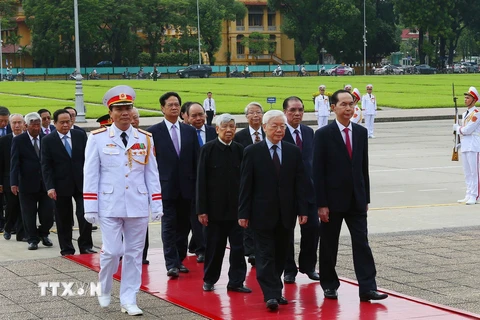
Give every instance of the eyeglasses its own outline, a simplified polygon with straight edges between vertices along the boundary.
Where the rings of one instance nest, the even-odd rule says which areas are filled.
[[[269,124],[270,127],[276,131],[276,130],[281,129],[282,131],[286,129],[286,125],[277,125],[275,124],[271,125]]]
[[[264,113],[260,111],[255,111],[257,112],[248,112],[247,115],[261,115]]]
[[[372,90],[372,88],[368,88],[365,90]]]

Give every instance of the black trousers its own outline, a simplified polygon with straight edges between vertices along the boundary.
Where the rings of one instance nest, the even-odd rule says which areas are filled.
[[[247,227],[249,228],[244,229],[243,240],[244,246],[245,256],[255,255],[255,239],[254,232],[251,227]]]
[[[16,240],[21,241],[25,236],[25,232],[22,219],[21,212],[19,197],[18,195],[16,196],[9,190],[4,192],[6,199],[7,204],[5,214],[5,231],[10,232],[15,229],[16,233]]]
[[[57,234],[62,255],[71,254],[75,254],[75,249],[72,242],[73,207],[72,196],[57,196],[57,200],[55,202],[55,220],[57,228]],[[73,196],[76,203],[76,215],[79,227],[79,233],[78,244],[80,251],[93,248],[92,231],[92,225],[85,220],[84,215],[83,194],[80,192],[76,192]]]
[[[194,251],[197,256],[200,254],[204,254],[205,252],[206,241],[205,236],[205,229],[203,225],[198,221],[198,216],[193,209],[190,218],[191,227],[192,235],[189,245],[189,251]]]
[[[301,273],[314,272],[318,257],[317,256],[319,241],[319,220],[316,205],[308,203],[308,219],[306,224],[300,225],[301,238],[300,243],[300,250],[298,262],[299,270]],[[296,276],[298,271],[295,261],[294,238],[294,232],[292,232],[290,237],[289,248],[285,268],[285,275],[290,275],[294,277]]]
[[[244,256],[243,241],[243,231],[237,221],[213,221],[209,220],[208,224],[205,228],[206,238],[206,245],[204,269],[204,277],[203,279],[205,283],[214,284],[217,282],[220,276],[228,238],[230,246],[229,263],[229,270],[228,274],[229,280],[227,286],[238,287],[242,287],[246,276],[246,264]]]
[[[212,123],[212,122],[214,115],[214,111],[206,111],[207,119],[207,125],[211,125]]]
[[[162,217],[162,238],[165,261],[167,270],[175,267],[179,268],[187,253],[188,236],[190,228],[190,216],[193,209],[191,199],[184,199],[180,197],[178,199],[170,200],[163,200],[163,206],[164,214]]]
[[[274,228],[266,230],[254,229],[255,237],[256,276],[264,296],[264,301],[268,301],[270,299],[279,299],[282,295],[283,284],[281,280],[281,276],[284,271],[290,234],[294,229],[286,229],[279,220]]]
[[[147,228],[145,244],[142,257],[143,260],[147,260],[147,257],[149,245],[149,235],[148,226]]]
[[[0,229],[4,228],[6,221],[6,208],[4,211],[4,207],[6,203],[6,200],[5,193],[0,193]]]
[[[19,195],[22,217],[23,222],[28,243],[40,243],[40,237],[45,237],[49,235],[49,231],[53,224],[54,208],[53,200],[49,198],[46,192],[28,193],[24,193],[20,192]],[[37,221],[37,213],[40,224],[37,229],[36,219]]]
[[[359,292],[361,293],[377,289],[375,278],[376,276],[376,269],[371,249],[368,242],[367,217],[367,212],[359,212],[352,208],[347,212],[330,212],[329,217],[329,222],[320,224],[320,241],[319,264],[320,282],[323,289],[337,289],[340,285],[339,279],[335,269],[337,259],[340,231],[344,219],[351,234],[354,268],[359,286]]]

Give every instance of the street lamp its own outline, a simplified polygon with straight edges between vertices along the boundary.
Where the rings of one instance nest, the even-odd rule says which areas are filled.
[[[200,32],[200,23],[199,6],[199,0],[197,0],[197,26],[198,44],[198,48],[199,60],[199,64],[203,64],[201,62],[201,51]]]
[[[75,36],[75,45],[76,67],[76,73],[75,78],[76,82],[75,101],[75,107],[77,114],[76,121],[80,123],[86,123],[85,114],[85,110],[83,94],[82,81],[83,78],[80,72],[80,60],[79,37],[78,14],[78,0],[74,0],[74,14]]]
[[[2,57],[3,49],[3,40],[1,38],[1,18],[0,21],[0,81],[3,81],[3,55]]]
[[[364,64],[363,72],[364,70],[364,75],[366,75],[366,49],[367,45],[366,32],[367,34],[366,25],[366,9],[365,11],[366,5],[365,6],[366,0],[364,0],[363,3],[364,11],[363,9],[364,17],[363,15],[364,20],[363,24],[364,28],[363,40],[364,44],[364,61],[363,66]]]

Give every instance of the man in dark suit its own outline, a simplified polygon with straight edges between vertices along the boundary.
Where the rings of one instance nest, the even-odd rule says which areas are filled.
[[[246,107],[244,111],[249,125],[248,127],[241,130],[235,135],[234,141],[242,144],[245,148],[250,145],[256,143],[260,142],[265,139],[265,133],[262,127],[263,107],[257,102],[250,102]],[[244,246],[245,254],[248,258],[248,262],[255,267],[254,235],[252,229],[248,227],[244,231]]]
[[[164,214],[162,218],[162,240],[167,271],[167,275],[173,278],[179,277],[179,272],[185,273],[190,272],[182,263],[187,253],[188,234],[190,229],[190,218],[194,205],[197,158],[199,150],[199,146],[196,132],[194,128],[179,122],[178,117],[180,113],[181,97],[175,92],[167,92],[159,98],[161,107],[165,120],[149,128],[148,131],[152,133],[156,151],[156,156],[159,172],[162,192],[163,210]]]
[[[245,148],[241,169],[241,175],[239,205],[239,224],[244,228],[250,225],[254,232],[255,240],[256,276],[264,296],[267,308],[271,310],[276,310],[279,304],[287,304],[288,302],[282,295],[283,284],[281,280],[281,276],[284,270],[290,236],[295,226],[297,214],[300,225],[307,222],[307,215],[303,161],[299,148],[289,143],[283,142],[286,126],[286,116],[279,110],[270,110],[263,116],[263,127],[266,133],[266,140]]]
[[[25,236],[21,214],[19,198],[12,193],[10,187],[10,172],[11,150],[12,140],[14,136],[17,136],[24,132],[25,124],[22,114],[12,114],[10,117],[10,126],[12,129],[12,133],[6,135],[0,138],[0,196],[5,195],[6,202],[5,219],[5,229],[3,235],[4,239],[10,240],[13,233],[15,230],[17,241],[24,241]]]
[[[315,203],[314,190],[312,176],[313,150],[313,143],[314,131],[309,127],[302,124],[304,109],[303,101],[295,95],[284,100],[283,105],[283,109],[287,119],[287,127],[283,141],[294,144],[301,150],[305,173],[305,190],[308,206],[308,223],[301,225],[301,234],[299,260],[299,271],[306,274],[310,279],[318,281],[320,279],[318,274],[315,270],[319,238],[319,222]],[[297,272],[297,266],[295,262],[294,235],[292,232],[290,240],[289,249],[285,268],[284,277],[284,283],[294,283]]]
[[[85,156],[85,151],[87,139],[84,134],[77,130],[70,130],[71,124],[71,119],[70,114],[67,110],[61,109],[54,112],[54,120],[56,131],[46,136],[42,140],[42,146],[41,150],[42,160],[42,171],[48,196],[55,201],[55,218],[57,229],[57,233],[62,256],[68,255],[72,255],[76,252],[72,242],[72,233],[73,211],[72,196],[77,204],[77,209],[76,214],[79,225],[79,233],[78,244],[81,254],[97,253],[93,250],[92,231],[92,225],[86,221],[84,217],[83,200],[83,171]]]
[[[206,245],[203,291],[213,291],[215,283],[219,280],[228,238],[230,246],[230,265],[228,274],[229,280],[226,290],[246,293],[251,293],[250,289],[244,286],[246,271],[246,263],[244,258],[243,241],[243,231],[237,222],[238,216],[238,200],[240,177],[240,166],[243,155],[243,146],[233,141],[236,129],[235,119],[229,114],[223,114],[215,118],[218,138],[209,142],[201,148],[197,173],[196,199],[198,219],[205,227]]]
[[[86,131],[82,128],[76,125],[75,124],[77,113],[76,109],[73,107],[68,106],[64,108],[66,110],[70,113],[72,121],[71,125],[72,125],[71,129],[74,129],[82,131],[86,136]]]
[[[203,106],[196,102],[191,102],[186,108],[187,119],[189,119],[189,122],[196,130],[198,142],[200,147],[209,141],[216,139],[217,135],[216,129],[213,127],[205,124],[206,118],[206,114]],[[189,251],[193,251],[197,256],[197,262],[203,263],[205,259],[205,238],[203,228],[197,217],[196,213],[192,211],[191,221],[192,237],[189,244]]]
[[[8,108],[0,106],[0,137],[2,137],[12,132],[11,128],[9,124],[9,119],[10,113]],[[5,223],[4,208],[4,195],[0,193],[0,232],[3,232]]]
[[[45,109],[40,109],[37,113],[39,114],[42,120],[42,124],[41,128],[43,135],[47,135],[51,133],[54,129],[55,131],[55,126],[51,124],[51,114],[49,110]]]
[[[48,197],[42,177],[40,157],[41,142],[42,138],[40,134],[41,120],[40,116],[35,112],[25,115],[25,122],[27,126],[27,131],[13,138],[12,142],[10,180],[12,193],[15,195],[19,195],[23,222],[29,245],[28,250],[38,250],[38,244],[41,240],[43,245],[49,247],[54,246],[48,237],[49,231],[53,224],[53,217],[54,205],[52,200]],[[38,229],[36,223],[37,217],[37,212],[40,223]]]
[[[359,286],[360,301],[378,300],[387,298],[386,294],[378,293],[375,279],[376,270],[372,253],[368,243],[367,234],[367,217],[368,205],[370,201],[367,132],[365,128],[349,121],[354,111],[354,101],[352,96],[347,90],[338,90],[331,97],[331,106],[337,120],[315,132],[313,166],[314,182],[318,215],[321,219],[320,232],[320,254],[319,263],[320,283],[324,291],[324,297],[330,299],[337,299],[337,290],[340,284],[335,268],[337,257],[339,237],[343,220],[345,220],[351,234],[354,267]]]

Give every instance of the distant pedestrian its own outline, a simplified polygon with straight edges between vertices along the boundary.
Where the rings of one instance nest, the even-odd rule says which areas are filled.
[[[214,115],[215,117],[216,112],[216,108],[215,101],[212,97],[212,92],[208,92],[207,94],[207,98],[204,100],[203,104],[203,108],[205,109],[207,116],[207,123],[210,127],[211,126]]]
[[[364,115],[365,121],[365,126],[368,132],[368,138],[375,138],[374,133],[374,119],[376,115],[377,111],[377,103],[375,95],[372,94],[373,86],[371,83],[366,86],[367,93],[362,97],[362,110]]]

